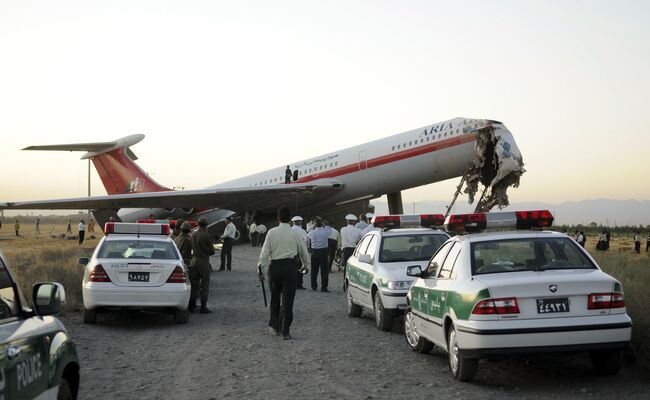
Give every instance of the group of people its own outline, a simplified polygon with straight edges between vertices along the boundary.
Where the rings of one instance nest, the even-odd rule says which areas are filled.
[[[640,254],[641,244],[641,236],[639,230],[635,231],[634,240],[634,251],[638,254]],[[649,232],[646,238],[646,247],[645,249],[646,253],[649,252],[650,246],[650,232]]]
[[[263,268],[267,268],[271,297],[269,329],[272,334],[280,336],[285,340],[290,339],[290,328],[293,318],[292,308],[296,290],[304,289],[302,276],[305,271],[311,269],[310,281],[313,292],[318,290],[318,278],[320,274],[321,292],[328,292],[329,275],[335,256],[337,248],[343,251],[341,263],[344,267],[349,257],[366,230],[375,229],[367,220],[373,217],[371,213],[359,215],[359,221],[353,213],[346,216],[347,225],[341,229],[340,233],[325,220],[319,217],[314,217],[303,227],[304,219],[297,215],[292,218],[289,207],[281,207],[278,211],[278,226],[269,230],[265,242],[263,243],[258,263],[259,268],[258,279],[264,280]]]
[[[598,236],[598,241],[596,245],[596,251],[607,251],[610,246],[610,242],[611,234],[608,228],[604,228]],[[585,247],[587,237],[583,231],[576,230],[573,237],[576,242],[583,247]],[[638,229],[634,234],[634,251],[638,254],[640,254],[641,248],[641,235]],[[650,233],[647,234],[646,241],[646,246],[645,251],[648,252],[650,251]]]
[[[263,245],[266,235],[267,230],[266,226],[262,223],[258,223],[254,220],[250,225],[248,229],[249,233],[249,237],[252,247],[260,247]]]

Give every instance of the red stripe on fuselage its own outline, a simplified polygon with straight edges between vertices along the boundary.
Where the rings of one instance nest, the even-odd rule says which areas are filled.
[[[474,133],[448,139],[438,142],[428,144],[370,159],[366,161],[366,169],[422,155],[427,153],[449,148],[471,142],[477,139]],[[317,174],[309,175],[300,178],[296,183],[302,183],[312,181],[318,179],[337,177],[362,170],[358,162],[356,163],[337,168]]]

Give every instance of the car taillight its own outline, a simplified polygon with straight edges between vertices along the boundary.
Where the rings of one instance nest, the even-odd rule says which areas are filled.
[[[186,278],[185,272],[181,266],[176,266],[174,270],[167,280],[167,283],[185,283],[187,279]]]
[[[602,309],[621,308],[625,307],[625,303],[623,294],[619,292],[614,292],[612,293],[593,293],[589,295],[588,304],[588,309],[592,310],[595,309]]]
[[[102,265],[98,264],[99,265],[95,265],[90,273],[89,277],[89,281],[92,282],[111,282],[111,280],[105,271]]]
[[[485,299],[478,302],[474,307],[471,314],[483,315],[506,314],[516,314],[520,313],[520,312],[516,298],[500,298],[496,299]]]

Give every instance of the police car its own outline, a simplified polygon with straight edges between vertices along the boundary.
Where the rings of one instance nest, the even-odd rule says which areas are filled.
[[[431,228],[442,225],[444,218],[442,214],[436,215],[405,215],[375,216],[372,221],[377,230],[367,233],[359,242],[347,262],[345,281],[348,314],[353,317],[360,317],[363,308],[373,311],[377,327],[382,330],[391,330],[394,317],[403,314],[406,307],[406,294],[414,278],[406,276],[407,266],[417,266],[424,269],[432,254],[450,237],[444,232]]]
[[[449,367],[454,377],[462,381],[473,380],[479,358],[512,354],[588,351],[595,371],[604,374],[616,374],[621,366],[621,352],[630,342],[632,322],[626,311],[622,287],[618,281],[601,270],[593,258],[572,239],[561,233],[535,230],[474,233],[490,227],[544,228],[552,225],[553,217],[549,211],[525,211],[521,212],[450,215],[444,223],[448,230],[463,233],[448,240],[432,258],[425,270],[418,266],[409,267],[408,275],[418,278],[410,289],[404,323],[406,342],[413,351],[426,353],[436,346],[448,353]]]
[[[79,362],[75,345],[71,340],[64,326],[54,315],[58,313],[65,298],[65,293],[61,284],[55,283],[38,283],[34,285],[32,297],[33,309],[29,308],[2,253],[0,251],[0,400],[41,398],[76,399],[79,386]]]
[[[187,323],[189,318],[188,308],[190,292],[190,287],[185,266],[176,245],[168,236],[170,232],[169,225],[153,223],[118,223],[108,222],[105,227],[105,236],[96,248],[91,258],[80,258],[79,263],[85,267],[82,288],[84,308],[83,319],[85,323],[96,323],[97,312],[114,309],[150,309],[168,311],[172,312],[175,323]]]

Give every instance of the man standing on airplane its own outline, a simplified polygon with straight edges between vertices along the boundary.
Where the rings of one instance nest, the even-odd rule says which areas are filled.
[[[231,271],[232,257],[232,247],[235,239],[236,233],[236,229],[230,217],[226,218],[226,226],[224,232],[222,236],[223,241],[223,245],[221,251],[221,265],[219,271],[223,271],[227,268],[228,271]]]
[[[191,283],[191,291],[189,307],[189,311],[193,313],[197,313],[196,299],[200,296],[201,304],[200,313],[205,314],[213,312],[207,308],[207,303],[209,290],[210,274],[211,270],[210,266],[209,257],[215,253],[210,236],[207,230],[208,220],[204,217],[200,217],[198,221],[199,228],[192,233],[191,239],[193,255],[189,275]]]
[[[291,180],[292,176],[292,172],[289,165],[287,165],[287,167],[285,171],[285,184],[289,184]]]

